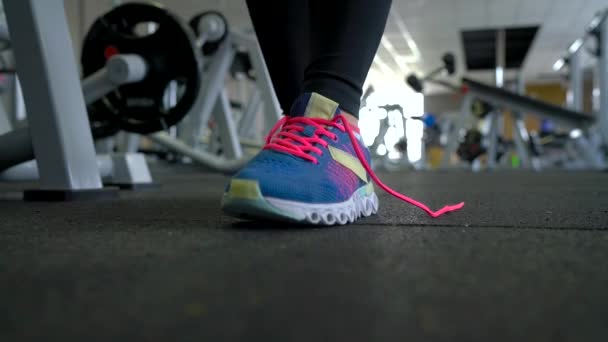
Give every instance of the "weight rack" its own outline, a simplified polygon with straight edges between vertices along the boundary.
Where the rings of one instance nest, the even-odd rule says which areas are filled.
[[[84,82],[85,93],[79,79],[73,47],[69,34],[63,0],[4,1],[8,27],[28,115],[28,124],[26,128],[17,129],[0,136],[0,167],[4,168],[28,161],[34,156],[39,177],[39,189],[24,191],[24,200],[56,201],[84,199],[112,198],[117,196],[117,188],[104,188],[101,176],[85,104],[85,94],[88,100],[112,89],[105,74],[95,75]],[[112,174],[126,185],[151,184],[151,178],[145,159],[138,155],[111,155]],[[125,61],[132,71],[137,69],[138,62],[132,58]]]

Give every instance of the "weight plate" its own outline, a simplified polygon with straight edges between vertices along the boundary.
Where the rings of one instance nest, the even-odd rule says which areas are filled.
[[[100,139],[112,136],[119,132],[120,130],[118,123],[113,117],[108,117],[106,113],[106,115],[100,115],[96,106],[89,106],[87,109],[91,128],[94,139]]]
[[[209,56],[216,52],[220,45],[226,38],[229,31],[228,26],[227,20],[223,14],[217,11],[206,11],[194,16],[189,22],[189,25],[198,37],[202,33],[199,30],[199,25],[201,18],[207,15],[216,15],[221,18],[225,25],[226,30],[219,40],[213,41],[209,41],[205,43],[202,47],[202,51],[205,56]]]
[[[116,124],[120,129],[134,133],[147,134],[166,129],[178,123],[190,110],[196,99],[201,82],[202,56],[196,45],[194,34],[180,19],[161,6],[141,3],[128,3],[117,7],[96,20],[84,39],[81,61],[85,78],[104,67],[108,59],[116,54],[136,54],[142,57],[147,65],[147,72],[143,81],[123,85],[89,107],[96,114],[92,119]],[[175,82],[179,83],[178,99],[172,106],[168,106],[165,97],[168,87]]]
[[[463,141],[459,145],[457,150],[457,154],[461,159],[470,163],[486,152],[485,148],[482,145],[482,141],[483,137],[480,131],[475,129],[471,129],[467,131]]]

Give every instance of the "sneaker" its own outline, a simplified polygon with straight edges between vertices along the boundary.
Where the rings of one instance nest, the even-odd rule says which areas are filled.
[[[421,208],[435,218],[448,211],[460,209],[464,203],[453,206],[447,206],[435,213],[422,204],[400,194],[384,185],[372,171],[370,154],[359,133],[359,129],[349,124],[336,102],[315,93],[301,95],[295,102],[288,117],[282,118],[269,133],[263,150],[230,180],[222,200],[222,209],[227,215],[247,219],[266,219],[317,225],[343,225],[377,213],[379,206],[378,198],[374,190],[374,182],[392,195]]]

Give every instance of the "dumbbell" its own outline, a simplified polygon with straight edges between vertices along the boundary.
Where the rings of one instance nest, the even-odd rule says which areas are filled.
[[[459,145],[457,153],[461,160],[471,163],[476,159],[488,151],[487,142],[484,142],[484,137],[480,131],[476,129],[471,129],[466,132],[463,140]],[[502,157],[509,150],[511,143],[507,142],[501,137],[499,135],[497,142],[497,148],[496,161],[498,162]]]
[[[455,72],[455,56],[451,53],[445,53],[442,58],[442,65],[438,67],[432,71],[421,78],[417,77],[415,74],[411,74],[406,78],[406,82],[415,92],[422,93],[424,89],[424,82],[431,82],[438,83],[442,85],[450,88],[454,88],[453,86],[445,82],[440,81],[433,79],[438,75],[444,71],[446,71],[448,75],[452,76]]]
[[[463,141],[459,145],[457,150],[457,154],[461,160],[471,163],[480,156],[486,152],[485,146],[483,148],[482,142],[483,136],[479,130],[475,129],[471,129],[466,132]]]

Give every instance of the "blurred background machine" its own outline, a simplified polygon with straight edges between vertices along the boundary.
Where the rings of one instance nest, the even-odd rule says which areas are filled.
[[[595,15],[583,33],[568,49],[566,56],[555,63],[554,70],[559,71],[567,67],[567,73],[563,76],[568,90],[564,105],[548,102],[552,99],[526,95],[525,75],[520,71],[513,80],[504,78],[507,58],[507,40],[508,30],[495,31],[496,41],[495,85],[490,85],[465,77],[457,84],[452,84],[445,80],[437,79],[438,72],[434,71],[423,77],[408,75],[407,82],[414,91],[422,93],[426,84],[438,85],[449,90],[461,103],[460,114],[452,117],[453,124],[445,137],[445,147],[441,164],[442,168],[454,167],[466,163],[471,164],[474,170],[479,170],[482,166],[491,169],[497,168],[570,169],[591,169],[602,170],[607,167],[608,132],[606,122],[608,115],[608,88],[606,82],[608,66],[608,58],[601,52],[608,35],[608,11],[602,10]],[[584,92],[585,74],[589,74],[594,85],[592,91]],[[526,123],[525,117],[533,117],[537,127]],[[591,66],[583,66],[582,58]],[[595,104],[585,108],[586,102]],[[552,89],[550,85],[540,89]]]

